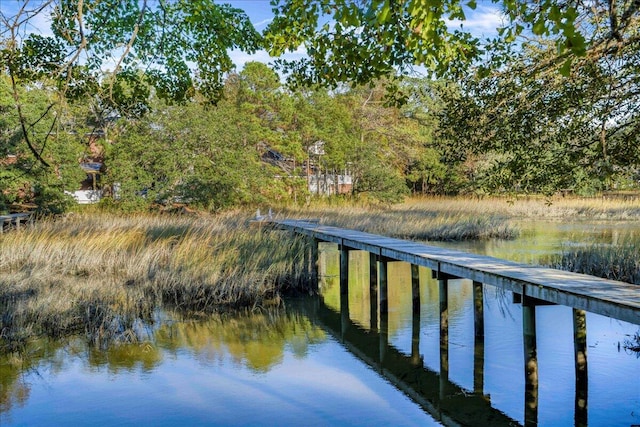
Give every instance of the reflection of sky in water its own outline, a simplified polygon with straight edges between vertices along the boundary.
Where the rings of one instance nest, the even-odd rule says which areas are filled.
[[[197,363],[188,353],[165,358],[153,371],[144,373],[136,369],[115,374],[105,369],[88,369],[80,359],[74,358],[58,373],[49,372],[45,369],[25,375],[24,380],[31,385],[31,394],[25,406],[0,416],[1,425],[167,425],[279,425],[311,426],[358,425],[438,425],[416,405],[352,356],[329,337],[324,343],[314,345],[305,358],[296,357],[287,351],[281,363],[266,372],[251,371],[225,356],[212,364]]]
[[[592,221],[575,221],[569,222],[549,221],[513,220],[511,221],[520,232],[519,237],[513,240],[468,241],[460,242],[428,242],[432,245],[457,249],[516,261],[535,264],[539,263],[540,257],[560,252],[563,248],[567,248],[600,244],[608,245],[628,243],[632,239],[636,242],[640,235],[640,222]]]
[[[437,425],[419,407],[349,353],[331,337],[309,346],[304,357],[295,354],[295,341],[288,341],[283,354],[276,354],[266,369],[250,369],[248,361],[214,347],[185,348],[172,351],[160,350],[160,362],[150,370],[134,369],[110,370],[107,366],[89,367],[80,357],[69,357],[62,369],[42,367],[24,375],[23,380],[31,386],[30,396],[23,408],[15,407],[7,414],[0,414],[0,425],[303,425]],[[617,346],[640,327],[596,315],[587,314],[588,404],[589,425],[640,425],[640,360]],[[484,391],[493,407],[521,423],[524,418],[524,360],[521,305],[512,303],[510,294],[485,285],[485,336]],[[573,425],[575,394],[572,312],[570,308],[555,306],[536,307],[539,382],[538,420],[540,425]],[[522,261],[578,241],[614,243],[633,231],[628,224],[582,224],[578,226],[549,223],[530,223],[520,239],[512,242],[461,243],[455,247]],[[456,280],[449,282],[449,380],[470,392],[474,390],[474,344],[471,282]],[[439,306],[436,281],[421,282],[420,352],[426,368],[436,372],[440,370],[439,329]],[[412,324],[410,283],[392,283],[390,278],[389,305],[389,343],[405,354],[411,354]],[[350,278],[350,309],[352,320],[365,328],[369,326],[368,277]],[[411,281],[407,270],[394,265],[390,270],[399,281]],[[334,296],[326,295],[328,304],[336,309],[339,304],[338,283],[333,283]],[[368,260],[363,265],[353,262],[353,268],[368,271]]]
[[[633,325],[587,312],[588,413],[590,425],[640,425],[640,359],[617,345],[640,329],[639,325]],[[485,317],[484,394],[490,396],[491,405],[512,418],[523,422],[525,381],[523,368],[524,358],[521,305],[512,303],[512,294],[503,295],[494,287],[485,285],[484,310]],[[564,306],[538,306],[536,310],[537,349],[539,374],[538,403],[539,425],[574,425],[575,384],[572,309]],[[449,327],[449,380],[470,392],[473,391],[474,344],[472,300],[469,296],[464,302],[464,309],[450,310]],[[420,334],[420,353],[424,358],[424,365],[437,373],[440,364],[438,302],[423,291]],[[390,316],[396,315],[404,318],[395,323],[405,325],[390,336],[390,344],[410,355],[412,334],[411,309],[390,312]],[[453,280],[449,282],[449,295],[461,294],[465,287],[470,295],[471,281]]]

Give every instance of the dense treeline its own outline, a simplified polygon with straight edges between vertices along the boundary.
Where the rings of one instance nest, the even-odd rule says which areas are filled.
[[[446,194],[572,191],[581,195],[607,189],[634,187],[638,177],[637,135],[631,128],[603,139],[601,121],[615,121],[614,113],[600,115],[588,109],[583,94],[571,96],[581,84],[597,91],[581,73],[568,80],[554,73],[538,79],[513,79],[508,72],[486,78],[472,78],[456,83],[426,79],[406,79],[401,82],[402,105],[392,104],[386,96],[387,80],[359,87],[288,89],[274,70],[262,63],[252,62],[226,78],[221,99],[213,106],[196,95],[186,102],[168,103],[156,97],[152,89],[130,84],[121,86],[124,95],[143,90],[148,95],[131,102],[128,109],[115,109],[96,98],[84,97],[56,105],[56,114],[38,117],[56,91],[45,83],[21,88],[30,102],[23,112],[35,126],[31,132],[47,136],[40,155],[51,167],[41,166],[20,143],[18,120],[11,114],[11,101],[4,90],[0,105],[5,113],[0,124],[0,146],[2,150],[2,205],[34,203],[46,211],[63,211],[73,202],[67,192],[73,192],[85,176],[78,163],[93,160],[104,163],[97,185],[105,194],[102,203],[129,209],[143,209],[156,204],[185,203],[213,211],[232,206],[282,201],[304,202],[315,195],[308,187],[309,175],[348,174],[353,185],[343,197],[365,198],[373,202],[395,203],[408,194]],[[522,96],[525,90],[536,92],[536,96]]]
[[[324,0],[280,0],[273,3],[274,20],[259,34],[243,10],[209,0],[165,2],[29,0],[2,6],[0,16],[0,211],[13,204],[34,205],[46,212],[64,211],[73,201],[65,192],[74,191],[86,176],[78,163],[92,161],[103,164],[97,185],[107,193],[102,203],[133,209],[178,202],[216,211],[232,205],[291,200],[302,203],[314,195],[309,183],[350,175],[349,197],[392,203],[409,194],[563,193],[592,194],[598,191],[638,187],[640,159],[639,3],[626,1],[562,2],[497,1],[505,19],[492,38],[481,41],[463,28],[453,29],[451,19],[462,22],[477,2],[338,1],[330,7]],[[297,61],[275,60],[275,69],[254,62],[236,71],[229,53],[235,49],[251,54],[260,48],[276,56],[303,47],[308,55]],[[414,64],[424,65],[428,78],[407,78]],[[45,19],[51,28],[33,31]]]
[[[307,186],[308,174],[350,175],[353,186],[344,196],[366,197],[375,201],[396,202],[412,190],[423,193],[442,191],[446,169],[433,137],[434,127],[422,120],[438,121],[429,110],[430,98],[424,106],[412,101],[401,108],[386,105],[384,80],[376,85],[332,91],[322,88],[291,91],[282,85],[279,76],[265,64],[253,62],[226,79],[222,98],[216,105],[209,105],[197,96],[185,103],[167,103],[150,94],[144,106],[137,106],[135,114],[112,109],[91,98],[83,98],[63,104],[58,115],[41,120],[41,132],[50,132],[47,144],[41,155],[51,167],[44,167],[28,155],[23,146],[10,144],[18,131],[17,122],[6,116],[2,136],[3,155],[16,154],[17,162],[4,165],[4,180],[15,183],[3,192],[3,204],[33,202],[63,209],[64,191],[71,192],[77,189],[83,176],[78,162],[90,160],[105,162],[97,184],[108,194],[102,202],[133,208],[143,208],[151,204],[181,202],[212,210],[243,204],[283,200],[304,201],[313,196]],[[44,85],[28,88],[29,96],[45,101],[53,93]],[[279,162],[267,157],[273,153],[279,156]],[[10,104],[11,100],[4,98],[3,104]],[[38,190],[47,187],[46,195]],[[427,88],[429,84],[416,81]]]

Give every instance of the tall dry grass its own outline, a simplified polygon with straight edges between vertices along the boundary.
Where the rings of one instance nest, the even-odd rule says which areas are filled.
[[[509,222],[508,218],[497,211],[489,213],[480,213],[468,208],[471,205],[435,205],[427,201],[418,203],[414,201],[392,207],[348,206],[315,205],[299,209],[286,208],[278,215],[284,217],[315,218],[324,224],[353,229],[393,237],[418,240],[447,241],[501,239],[512,239],[518,236],[519,230]]]
[[[640,198],[632,198],[595,197],[589,198],[567,197],[559,197],[547,198],[539,196],[523,196],[521,197],[485,197],[481,198],[459,197],[438,197],[409,199],[405,204],[393,208],[402,210],[435,212],[440,213],[445,212],[452,214],[499,216],[506,218],[556,219],[560,220],[571,219],[586,219],[595,220],[602,219],[623,220],[640,218]]]
[[[401,204],[388,207],[373,206],[331,201],[313,201],[303,208],[283,207],[277,210],[280,217],[315,218],[325,224],[351,228],[383,235],[420,240],[443,240],[454,241],[465,240],[512,239],[519,235],[519,228],[509,221],[513,219],[540,219],[564,221],[581,219],[598,220],[629,220],[640,219],[640,198],[610,198],[604,197],[584,198],[562,197],[548,198],[532,196],[518,198],[498,197],[436,197],[412,198]]]
[[[13,347],[36,335],[59,336],[71,333],[84,332],[97,343],[115,339],[128,340],[136,338],[134,324],[139,321],[151,322],[157,308],[204,311],[277,304],[282,293],[307,286],[303,267],[304,241],[290,236],[282,238],[283,232],[249,229],[245,223],[246,216],[232,211],[224,215],[191,217],[141,215],[126,217],[103,214],[77,215],[58,221],[46,220],[27,230],[3,234],[0,242],[0,346]]]
[[[554,268],[581,273],[614,280],[640,285],[640,247],[635,239],[628,237],[615,245],[606,244],[594,244],[584,247],[565,247],[560,254],[550,256],[544,263]]]

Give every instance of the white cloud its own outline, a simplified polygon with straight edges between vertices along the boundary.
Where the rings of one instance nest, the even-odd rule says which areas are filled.
[[[267,25],[272,22],[273,18],[267,18],[269,19],[264,19],[258,22],[254,23],[254,28],[259,29],[259,28]]]
[[[229,52],[230,57],[232,61],[236,66],[238,71],[242,70],[242,69],[247,62],[256,61],[258,62],[269,63],[276,59],[295,60],[300,59],[308,55],[305,47],[301,45],[293,52],[288,52],[277,58],[269,55],[267,51],[263,50],[260,50],[252,54],[247,53],[239,50],[233,50]]]
[[[447,21],[448,27],[452,30],[460,27],[461,23],[464,30],[469,32],[476,37],[483,38],[495,36],[497,33],[496,29],[504,24],[506,18],[504,15],[498,8],[490,6],[479,6],[473,11],[467,12],[467,19],[463,21],[457,20],[451,20]]]

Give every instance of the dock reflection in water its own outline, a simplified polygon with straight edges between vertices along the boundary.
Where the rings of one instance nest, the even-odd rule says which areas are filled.
[[[436,419],[447,425],[632,425],[640,423],[640,359],[619,350],[619,342],[624,336],[638,330],[638,326],[567,307],[552,305],[468,280],[452,279],[406,263],[381,260],[367,252],[353,250],[347,253],[348,274],[340,274],[340,251],[334,243],[319,243],[319,282],[324,301],[318,308],[317,319],[352,352],[408,395]],[[589,389],[589,378],[597,385]]]

